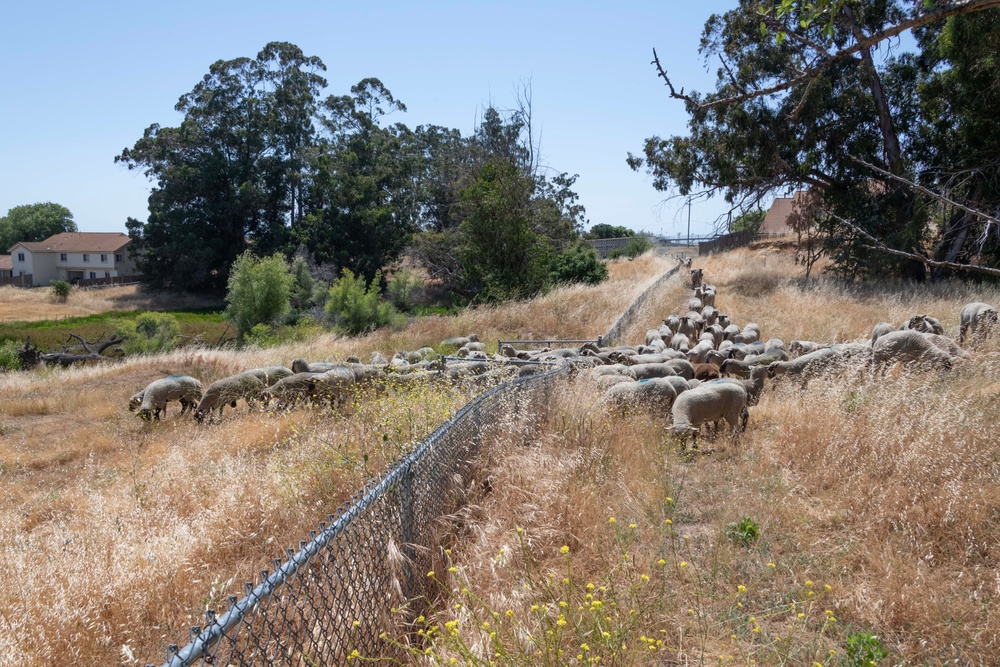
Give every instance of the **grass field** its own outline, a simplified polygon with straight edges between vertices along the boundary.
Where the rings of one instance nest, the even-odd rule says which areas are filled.
[[[170,310],[195,310],[220,309],[225,305],[217,299],[181,294],[148,293],[136,285],[95,289],[74,289],[66,301],[61,301],[53,296],[50,288],[45,287],[25,289],[9,286],[0,287],[0,323],[59,319],[92,315],[114,311]]]
[[[684,457],[664,430],[664,415],[608,416],[590,382],[576,381],[559,398],[533,445],[490,459],[491,494],[478,500],[483,521],[443,559],[455,570],[441,569],[442,604],[418,626],[446,628],[430,646],[435,662],[469,664],[471,656],[491,656],[498,664],[735,665],[986,665],[1000,655],[1000,439],[1000,352],[995,338],[973,352],[973,360],[947,373],[892,371],[881,380],[856,367],[807,385],[770,382],[742,438],[704,437],[698,454]],[[865,338],[877,321],[901,322],[913,312],[938,316],[954,336],[961,306],[972,300],[1000,303],[1000,290],[955,282],[931,285],[885,284],[846,287],[823,278],[806,287],[790,253],[764,246],[694,260],[719,290],[717,305],[741,324],[758,321],[764,336],[832,342]],[[636,325],[632,340],[686,303],[691,289],[671,281]]]
[[[190,347],[164,355],[130,358],[114,364],[67,369],[53,368],[0,375],[0,557],[6,569],[0,580],[0,665],[100,664],[161,662],[166,644],[186,640],[189,625],[200,622],[206,606],[225,608],[225,597],[296,543],[370,478],[459,408],[477,390],[473,387],[430,386],[362,396],[339,412],[302,409],[287,413],[248,412],[242,405],[218,423],[201,425],[178,417],[176,404],[162,423],[145,424],[126,410],[127,398],[154,379],[173,374],[193,374],[205,383],[248,368],[290,362],[295,357],[332,360],[436,344],[446,337],[476,332],[486,341],[501,337],[596,337],[604,332],[647,284],[672,265],[660,257],[611,262],[611,280],[597,287],[562,287],[534,301],[417,319],[405,331],[382,331],[357,339],[327,334],[306,342],[266,349],[222,350]]]

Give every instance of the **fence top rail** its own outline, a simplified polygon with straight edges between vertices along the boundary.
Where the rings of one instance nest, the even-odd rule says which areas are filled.
[[[484,359],[454,356],[443,356],[440,358],[447,361],[468,362],[476,362],[480,361],[498,364],[499,365],[557,365],[561,362],[553,361],[549,361],[529,360],[513,358],[496,359],[492,358]]]

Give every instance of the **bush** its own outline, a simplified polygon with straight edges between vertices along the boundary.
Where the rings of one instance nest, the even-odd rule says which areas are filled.
[[[22,361],[19,353],[20,348],[16,340],[5,340],[0,346],[0,370],[5,371],[18,370],[22,370]]]
[[[855,632],[848,635],[846,645],[848,664],[854,667],[865,667],[878,664],[889,655],[881,643],[880,639],[873,633]]]
[[[61,301],[65,302],[69,296],[72,290],[72,286],[68,281],[62,280],[56,280],[51,282],[51,290],[53,295]]]
[[[356,335],[386,326],[400,326],[404,320],[401,315],[389,302],[382,300],[380,286],[381,272],[377,272],[367,289],[362,276],[355,276],[353,272],[345,268],[340,279],[334,282],[329,291],[326,306],[326,312],[331,322],[338,330],[350,335]]]
[[[133,320],[121,320],[116,323],[116,333],[127,338],[122,345],[122,350],[127,354],[150,354],[169,351],[175,347],[180,329],[179,324],[175,316],[165,313],[148,312],[140,314]]]
[[[413,293],[423,285],[423,280],[408,269],[403,268],[395,272],[387,285],[387,292],[390,302],[398,309],[404,311],[408,311],[412,309],[413,305]]]
[[[258,324],[252,327],[245,338],[245,342],[262,347],[272,347],[291,342],[302,342],[320,334],[323,330],[312,317],[307,315],[302,317],[293,325],[276,327],[264,324]]]
[[[565,252],[557,256],[553,262],[552,275],[553,283],[582,283],[590,285],[595,285],[608,278],[608,270],[605,264],[601,261],[595,248],[587,243],[578,243]]]
[[[624,247],[612,249],[607,255],[608,259],[620,258],[621,257],[634,258],[650,250],[654,247],[653,243],[645,236],[636,236],[629,239]]]
[[[283,256],[279,253],[260,259],[248,251],[238,257],[231,269],[228,284],[226,318],[236,326],[238,338],[241,342],[256,324],[274,325],[281,322],[290,309],[290,300],[294,279]]]

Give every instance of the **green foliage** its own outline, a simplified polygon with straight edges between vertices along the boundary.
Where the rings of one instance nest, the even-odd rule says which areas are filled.
[[[388,282],[386,290],[390,301],[396,308],[402,311],[407,312],[411,310],[413,306],[413,293],[423,285],[423,280],[408,269],[403,268],[396,271]]]
[[[237,336],[241,341],[257,323],[272,325],[281,321],[290,310],[290,298],[294,279],[284,258],[279,252],[269,257],[260,258],[247,251],[238,257],[233,265],[228,284],[226,317],[237,328]]]
[[[0,371],[22,370],[22,361],[19,353],[20,347],[16,341],[12,340],[5,340],[0,345]]]
[[[735,233],[745,231],[749,231],[754,234],[758,232],[763,221],[766,216],[766,211],[757,209],[740,215],[730,226],[730,232]]]
[[[760,537],[760,527],[751,517],[743,517],[740,521],[727,524],[726,529],[726,534],[729,539],[738,544],[748,547],[754,543]]]
[[[556,256],[552,266],[552,282],[557,283],[580,283],[595,285],[608,278],[608,267],[601,261],[595,248],[588,243],[580,242],[570,247],[567,251]]]
[[[848,663],[851,667],[868,667],[876,665],[889,655],[881,643],[880,639],[874,633],[860,632],[855,632],[848,635],[846,643],[846,648]]]
[[[627,227],[621,226],[616,226],[605,223],[600,223],[592,226],[587,236],[592,239],[620,238],[631,237],[635,236],[635,232]]]
[[[139,314],[135,319],[118,321],[115,332],[127,338],[122,345],[122,350],[128,355],[143,354],[149,354],[169,351],[175,347],[180,330],[180,326],[176,317],[168,313],[147,312]]]
[[[304,313],[315,306],[320,305],[325,297],[325,290],[319,282],[312,275],[308,261],[298,254],[291,263],[290,270],[293,280],[290,293],[290,308],[295,313]]]
[[[608,259],[612,259],[624,257],[629,258],[634,258],[652,249],[654,246],[647,236],[636,236],[629,239],[624,247],[611,249],[607,255]]]
[[[551,245],[547,238],[533,231],[530,202],[534,184],[511,163],[495,159],[484,166],[474,184],[462,192],[462,199],[473,212],[461,225],[464,245],[458,251],[464,278],[461,288],[465,294],[480,301],[491,302],[533,297],[548,286],[551,257]]]
[[[66,301],[70,295],[72,288],[71,284],[67,281],[63,280],[55,280],[51,282],[51,290],[53,295],[61,301]]]
[[[311,316],[304,316],[293,325],[272,326],[265,324],[258,324],[253,326],[245,338],[246,343],[256,345],[263,348],[272,347],[293,342],[304,342],[319,335],[325,331]]]
[[[0,218],[0,252],[6,253],[9,248],[19,242],[37,242],[61,232],[76,232],[77,228],[71,212],[63,206],[50,202],[17,206],[9,209],[6,216]]]
[[[381,298],[381,272],[378,271],[366,289],[364,279],[345,268],[342,273],[342,277],[333,283],[328,293],[326,311],[330,320],[337,329],[348,335],[356,335],[387,326],[401,326],[406,319],[389,303]]]

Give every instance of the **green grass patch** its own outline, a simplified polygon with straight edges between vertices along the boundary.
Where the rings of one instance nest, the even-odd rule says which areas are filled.
[[[28,338],[43,351],[58,350],[70,340],[69,334],[78,334],[89,342],[114,333],[116,320],[134,320],[144,311],[113,311],[94,315],[28,322],[10,322],[0,323],[0,343],[8,340],[23,344]],[[198,342],[213,345],[217,344],[223,337],[230,338],[235,334],[225,319],[222,311],[217,309],[188,309],[184,310],[165,311],[176,318],[180,327],[180,346]]]

